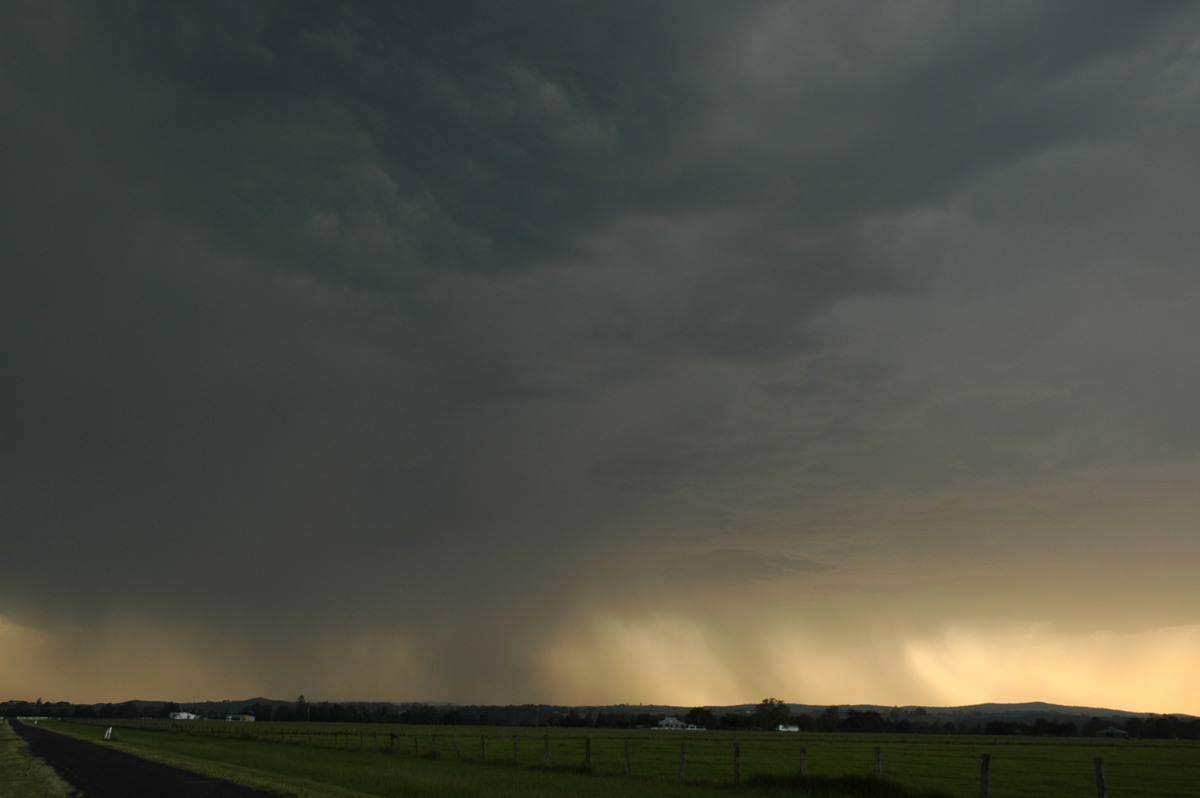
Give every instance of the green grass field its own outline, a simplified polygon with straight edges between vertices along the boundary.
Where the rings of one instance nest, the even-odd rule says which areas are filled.
[[[141,721],[120,727],[121,746],[141,755],[184,764],[193,769],[261,786],[271,784],[299,795],[423,795],[438,796],[645,795],[649,796],[770,795],[847,795],[833,786],[805,794],[783,783],[764,785],[755,779],[791,777],[800,772],[802,754],[811,780],[831,784],[837,777],[873,775],[876,747],[880,752],[883,777],[906,788],[904,795],[939,794],[974,798],[980,794],[980,755],[990,753],[992,798],[1092,798],[1097,795],[1094,760],[1102,758],[1110,798],[1194,798],[1200,794],[1200,742],[1065,738],[686,732],[640,730],[520,729],[367,725]],[[67,732],[97,740],[103,729],[79,724],[60,724]],[[740,782],[734,785],[734,745],[740,754]],[[680,754],[684,745],[684,778],[680,780]]]
[[[45,762],[30,755],[24,741],[18,737],[4,720],[0,718],[0,798],[66,798],[74,793],[71,789]]]

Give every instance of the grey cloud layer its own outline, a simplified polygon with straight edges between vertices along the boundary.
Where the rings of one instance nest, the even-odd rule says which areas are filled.
[[[486,634],[511,675],[523,672],[521,645],[605,594],[603,572],[650,581],[676,558],[681,579],[836,579],[840,535],[877,535],[893,507],[926,518],[919,491],[979,490],[985,498],[946,503],[987,513],[990,495],[1099,462],[1181,462],[1196,457],[1192,355],[1195,179],[1195,15],[1187,4],[914,4],[852,14],[843,3],[662,3],[616,8],[603,4],[14,4],[1,11],[0,92],[12,112],[0,131],[3,320],[3,554],[15,575],[0,586],[0,613],[40,619],[90,617],[131,605],[202,623],[283,624],[357,615],[364,626],[430,634],[468,680],[471,642]],[[181,572],[226,581],[217,595],[173,591]],[[286,603],[261,598],[293,585],[325,585],[345,603],[303,590]],[[71,588],[40,579],[49,563]],[[543,594],[560,596],[556,612],[540,608]],[[447,579],[471,587],[446,597]]]

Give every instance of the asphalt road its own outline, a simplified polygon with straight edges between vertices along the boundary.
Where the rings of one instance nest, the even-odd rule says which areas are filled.
[[[13,730],[27,741],[32,754],[43,759],[85,798],[279,798],[278,794],[257,790],[144,759],[94,743],[47,731],[36,726],[12,721]]]

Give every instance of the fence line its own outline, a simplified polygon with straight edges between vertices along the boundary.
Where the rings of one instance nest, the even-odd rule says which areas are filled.
[[[288,745],[303,745],[364,750],[368,748],[400,756],[405,732],[389,731],[385,733],[384,745],[380,745],[380,732],[372,730],[368,738],[361,729],[276,728],[274,722],[258,724],[216,721],[192,721],[174,722],[145,720],[79,719],[73,722],[106,727],[105,740],[114,735],[113,728],[138,728],[194,735],[265,741]],[[728,776],[735,783],[741,783],[743,775],[743,757],[742,742],[754,740],[749,735],[730,742],[728,738],[707,740],[702,737],[690,737],[679,740],[677,779],[686,782],[689,762],[688,740],[711,743],[696,761],[711,760],[715,749],[722,744],[731,745],[732,771]],[[564,734],[553,739],[560,750],[581,744],[582,767],[589,771],[593,769],[593,738],[590,733],[581,737]],[[437,733],[419,731],[416,726],[411,734],[413,756],[440,756]],[[992,781],[992,754],[983,752],[980,756],[979,779],[979,796],[990,798]],[[661,749],[660,741],[680,739],[666,731],[659,735],[637,736],[643,753],[650,752],[642,761],[662,761],[651,754],[656,749]],[[631,736],[622,738],[621,762],[625,776],[632,776],[637,751],[631,749]],[[1097,798],[1108,798],[1103,758],[1097,756],[1093,763]],[[520,749],[522,735],[505,732],[511,736],[513,766],[537,768],[536,764],[522,764]],[[553,769],[551,734],[542,734],[543,754],[541,767]],[[809,768],[809,752],[806,745],[798,745],[798,775],[805,776]],[[874,746],[871,769],[876,776],[884,776],[882,746]],[[459,734],[443,735],[448,737],[457,759],[470,761],[459,744]],[[480,758],[475,761],[488,762],[488,733],[481,733],[480,738]],[[420,737],[429,739],[428,749],[422,752]],[[501,732],[490,735],[495,739]]]

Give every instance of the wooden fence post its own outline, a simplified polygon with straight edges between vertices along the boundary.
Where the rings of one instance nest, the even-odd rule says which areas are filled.
[[[480,738],[481,742],[482,759],[485,763],[488,759],[487,744],[485,735],[481,734]]]
[[[685,780],[686,756],[686,741],[681,742],[679,761],[679,776],[680,780]]]
[[[514,734],[512,737],[513,753],[513,757],[514,763],[519,763],[520,758],[519,754],[518,739],[517,735]]]
[[[733,777],[735,783],[739,783],[741,774],[740,751],[740,746],[738,743],[734,743],[733,748]]]
[[[882,773],[881,748],[877,746],[874,750],[874,770],[876,775],[881,775]]]
[[[1095,760],[1095,774],[1098,798],[1107,798],[1106,783],[1102,758],[1098,757]]]
[[[805,775],[807,771],[807,754],[806,747],[801,747],[800,752],[800,771],[801,775]]]
[[[544,737],[544,760],[545,766],[549,768],[551,765],[551,753],[549,737],[547,733]]]
[[[452,738],[452,744],[455,751],[458,759],[462,759],[462,752],[456,738]]]
[[[631,775],[630,743],[628,736],[624,740],[624,753],[625,771],[627,776]]]
[[[592,754],[591,747],[592,739],[590,735],[585,738],[585,768],[590,770],[592,763]]]
[[[990,794],[990,766],[991,756],[987,753],[981,754],[980,781],[980,798],[989,798]]]

